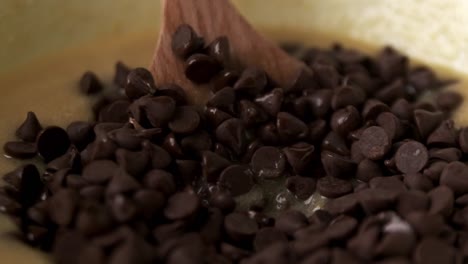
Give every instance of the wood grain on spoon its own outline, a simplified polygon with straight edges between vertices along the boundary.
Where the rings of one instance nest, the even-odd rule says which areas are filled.
[[[288,55],[273,42],[265,38],[255,31],[249,23],[241,16],[233,5],[227,0],[162,0],[163,9],[163,20],[158,43],[150,69],[158,84],[175,83],[183,87],[191,103],[202,104],[209,98],[210,91],[206,85],[196,85],[186,78],[184,74],[184,62],[175,56],[171,48],[172,35],[181,24],[188,24],[208,43],[221,36],[225,36],[228,38],[233,56],[243,65],[255,66],[265,70],[274,81],[283,87],[287,87],[293,81],[304,66],[301,62]]]

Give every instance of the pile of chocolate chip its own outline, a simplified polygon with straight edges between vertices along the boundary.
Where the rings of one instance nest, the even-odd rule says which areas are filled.
[[[426,67],[409,68],[408,59],[390,48],[385,48],[374,58],[337,45],[328,50],[311,49],[293,45],[283,46],[286,51],[300,59],[308,66],[289,87],[278,87],[261,68],[240,67],[230,52],[228,39],[220,37],[207,45],[188,25],[182,25],[174,34],[172,46],[175,55],[186,64],[185,76],[192,81],[212,88],[212,97],[203,107],[190,105],[182,88],[176,85],[155,83],[150,72],[142,68],[130,69],[121,63],[117,63],[114,85],[105,88],[92,72],[85,73],[80,82],[81,91],[99,98],[93,108],[96,118],[94,122],[75,121],[65,129],[54,126],[43,127],[32,111],[15,133],[20,140],[4,144],[5,154],[21,160],[39,156],[40,169],[32,164],[24,165],[2,177],[8,184],[0,188],[0,211],[11,216],[20,231],[15,237],[52,255],[56,263],[259,263],[393,263],[468,263],[468,154],[468,129],[459,129],[449,118],[450,114],[462,101],[461,95],[450,91],[437,91],[433,101],[421,100],[423,96],[447,85]],[[246,209],[236,208],[236,198],[267,181],[277,181],[298,200],[303,201],[317,194],[329,198],[325,206],[306,216],[303,212],[284,209],[273,218],[261,203]]]

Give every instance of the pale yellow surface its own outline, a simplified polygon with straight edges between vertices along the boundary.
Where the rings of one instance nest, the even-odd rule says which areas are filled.
[[[132,66],[146,66],[151,56],[159,22],[159,6],[157,0],[87,0],[75,1],[53,0],[0,0],[0,7],[0,102],[0,143],[13,138],[12,130],[24,119],[26,111],[35,111],[44,124],[66,125],[70,120],[89,118],[89,99],[78,96],[76,82],[84,70],[92,70],[105,80],[109,80],[116,60],[122,60]],[[419,61],[434,66],[446,75],[465,78],[468,67],[468,2],[463,0],[415,0],[409,1],[385,0],[234,0],[239,8],[257,28],[274,38],[301,41],[310,44],[327,45],[336,40],[350,46],[372,52],[385,44],[391,44]],[[25,263],[32,264],[49,262],[45,256],[8,239],[3,234],[12,228],[4,217],[0,217],[0,263]],[[459,124],[467,123],[468,104],[465,104],[456,115]],[[12,168],[15,163],[0,159],[0,174]],[[468,91],[462,83],[456,88],[468,96]]]

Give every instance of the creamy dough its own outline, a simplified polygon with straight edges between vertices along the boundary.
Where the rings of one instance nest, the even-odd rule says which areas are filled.
[[[2,92],[0,99],[0,144],[14,139],[14,132],[17,126],[24,120],[27,111],[34,111],[43,125],[56,125],[65,126],[72,120],[90,120],[90,107],[93,98],[81,96],[78,91],[77,82],[84,71],[89,70],[96,72],[101,79],[107,83],[111,81],[115,63],[118,59],[133,67],[149,65],[149,60],[152,56],[155,40],[154,33],[150,32],[133,35],[117,36],[84,45],[77,49],[68,50],[45,58],[39,59],[28,65],[14,70],[9,74],[0,76],[0,85]],[[22,263],[37,264],[50,262],[45,254],[31,249],[13,240],[6,234],[15,227],[5,217],[0,215],[0,263]],[[310,32],[306,34],[277,32],[269,31],[269,35],[277,38],[296,41],[301,40],[307,45],[329,46],[332,42],[333,37],[318,35]],[[0,171],[1,175],[17,166],[20,162],[0,157]],[[468,106],[466,102],[459,110],[455,117],[459,125],[468,124]],[[352,42],[343,44],[366,51],[375,52],[359,43]],[[463,89],[463,82],[450,88],[460,90],[464,95],[468,95],[468,89]],[[314,36],[308,39],[303,36]]]

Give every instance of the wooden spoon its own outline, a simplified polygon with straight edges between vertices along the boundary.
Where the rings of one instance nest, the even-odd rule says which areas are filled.
[[[204,104],[210,95],[210,91],[206,85],[196,85],[186,78],[184,74],[184,62],[175,56],[171,48],[172,35],[181,24],[188,24],[208,43],[221,36],[225,36],[228,38],[233,56],[243,65],[256,66],[264,70],[277,83],[283,87],[288,87],[298,75],[301,69],[305,68],[304,64],[285,53],[276,44],[260,35],[252,27],[238,12],[229,0],[162,0],[163,9],[163,20],[158,43],[150,69],[158,84],[174,83],[183,87],[191,103]]]

